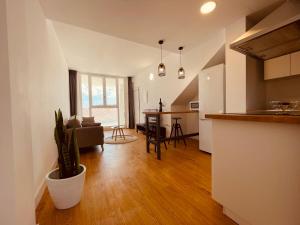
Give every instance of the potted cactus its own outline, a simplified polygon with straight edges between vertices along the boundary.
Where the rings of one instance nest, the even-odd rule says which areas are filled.
[[[53,201],[56,208],[61,209],[65,209],[70,208],[76,205],[80,200],[84,184],[86,169],[84,165],[80,164],[80,157],[75,128],[70,129],[66,129],[63,123],[63,118],[61,110],[58,110],[58,112],[55,111],[55,120],[56,124],[54,132],[54,135],[57,146],[58,152],[58,167],[47,174],[46,181],[50,195]]]

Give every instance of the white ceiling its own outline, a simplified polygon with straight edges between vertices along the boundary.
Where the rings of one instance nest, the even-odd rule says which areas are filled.
[[[199,9],[204,0],[40,0],[46,15],[50,19],[85,28],[135,42],[151,46],[157,47],[157,41],[162,38],[167,40],[165,47],[169,50],[175,52],[181,44],[189,48],[199,44],[215,31],[224,27],[243,16],[247,15],[263,8],[277,1],[275,0],[215,0],[217,3],[217,8],[212,14],[206,15],[201,15]]]
[[[136,72],[160,60],[160,50],[156,48],[144,45],[118,38],[78,27],[58,22],[52,21],[54,28],[56,32],[68,64],[69,68],[75,69],[79,71],[99,74],[123,76],[130,76],[135,75]],[[164,57],[169,53],[164,51]]]

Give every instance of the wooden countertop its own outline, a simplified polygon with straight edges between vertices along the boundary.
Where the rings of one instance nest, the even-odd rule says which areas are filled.
[[[300,124],[300,116],[286,115],[267,115],[247,114],[207,114],[206,113],[205,118],[213,119],[230,120],[247,121],[266,122],[286,123],[291,123]]]
[[[147,114],[150,115],[166,114],[178,114],[193,113],[199,113],[199,111],[194,111],[189,110],[185,111],[174,111],[158,112],[142,112],[147,115]]]

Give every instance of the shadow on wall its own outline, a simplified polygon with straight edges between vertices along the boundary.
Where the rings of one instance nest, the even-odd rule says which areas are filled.
[[[184,90],[176,99],[172,104],[171,107],[171,111],[183,111],[190,110],[189,106],[189,102],[192,101],[198,101],[198,76],[196,76]],[[183,118],[178,122],[181,124],[184,135],[185,134],[199,133],[199,116],[196,112],[195,114],[176,114],[171,116],[171,118],[174,117],[179,117]]]

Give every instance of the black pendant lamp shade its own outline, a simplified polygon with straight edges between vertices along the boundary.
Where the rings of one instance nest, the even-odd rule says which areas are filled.
[[[158,42],[161,48],[161,62],[158,66],[158,75],[161,77],[166,75],[166,68],[164,64],[162,62],[162,46],[164,42],[165,41],[161,40]]]
[[[180,52],[180,67],[178,71],[178,79],[184,79],[185,77],[185,71],[183,67],[182,68],[181,59],[181,53],[183,49],[183,47],[179,47],[178,49]]]

